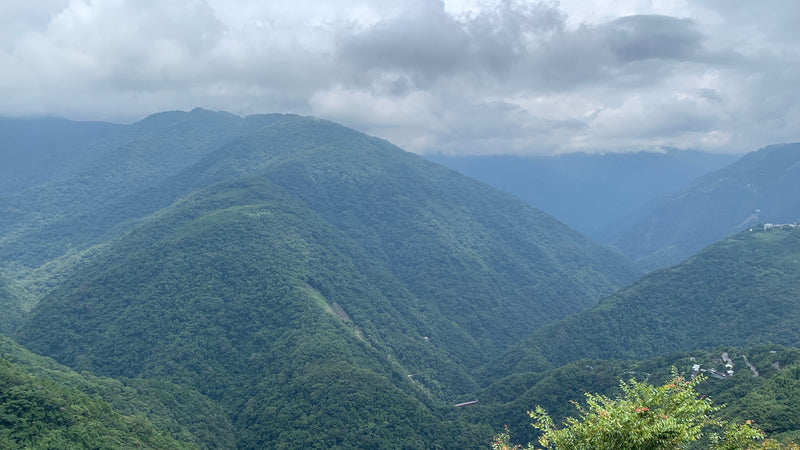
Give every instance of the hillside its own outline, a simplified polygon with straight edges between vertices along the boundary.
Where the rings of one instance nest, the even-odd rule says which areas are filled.
[[[86,372],[78,373],[50,359],[31,353],[7,337],[0,336],[0,359],[10,364],[14,370],[55,385],[61,390],[70,391],[79,397],[83,394],[103,403],[105,409],[112,408],[113,414],[145,418],[157,432],[170,435],[173,439],[207,448],[231,448],[234,444],[234,432],[227,418],[219,406],[206,397],[185,387],[164,381],[126,378],[117,379],[95,376]]]
[[[15,331],[22,323],[26,314],[26,310],[28,306],[25,301],[25,297],[21,294],[19,289],[14,287],[13,283],[6,279],[0,276],[0,334],[9,334]]]
[[[193,445],[179,442],[166,435],[157,433],[144,417],[125,416],[115,411],[106,403],[73,389],[65,387],[48,379],[32,375],[0,357],[0,448],[122,448],[167,449],[198,448]]]
[[[532,329],[586,307],[634,278],[637,273],[623,257],[599,246],[550,217],[505,194],[376,139],[332,123],[310,118],[274,115],[242,119],[261,125],[234,137],[169,177],[99,206],[101,217],[124,201],[141,216],[118,238],[95,249],[44,296],[16,338],[28,348],[77,369],[108,376],[164,380],[195,389],[221,405],[236,429],[238,446],[310,446],[442,448],[483,446],[492,432],[485,427],[453,421],[451,404],[477,388],[476,369],[519,338],[519,329]]]
[[[800,220],[800,197],[793,194],[800,191],[800,143],[769,146],[746,155],[734,163],[697,179],[684,188],[654,201],[604,231],[601,241],[611,243],[644,268],[653,269],[677,263],[706,246],[758,223],[792,223]]]
[[[796,412],[800,406],[799,349],[770,345],[743,350],[733,347],[719,347],[713,350],[699,350],[675,353],[643,360],[610,360],[582,359],[548,371],[536,373],[530,372],[518,373],[496,381],[474,395],[480,402],[465,411],[465,419],[481,423],[488,422],[497,427],[507,424],[518,442],[535,442],[537,433],[531,426],[527,412],[538,405],[546,409],[558,423],[568,416],[576,416],[575,402],[585,404],[585,393],[599,393],[613,398],[620,394],[619,382],[633,379],[659,385],[670,380],[673,367],[687,378],[702,375],[707,379],[697,386],[697,392],[712,399],[715,405],[726,405],[721,412],[722,417],[739,422],[751,420],[772,438],[799,437],[796,432],[800,426]],[[726,363],[731,365],[731,373],[727,372]],[[713,375],[711,369],[724,375]]]
[[[594,307],[536,331],[527,339],[506,355],[504,367],[514,367],[514,371],[527,371],[562,365],[583,358],[641,358],[673,352],[715,347],[721,345],[742,347],[768,343],[796,346],[800,343],[800,331],[797,327],[800,317],[800,226],[771,227],[757,226],[724,240],[705,249],[681,264],[646,275],[630,286],[604,299]]]
[[[592,154],[578,153],[549,156],[522,156],[500,155],[487,156],[427,154],[429,159],[515,195],[579,231],[601,242],[606,237],[602,232],[609,226],[617,223],[651,200],[682,188],[694,179],[735,161],[738,156],[669,149],[662,152],[647,152]]]
[[[14,187],[10,193],[0,196],[0,273],[17,280],[26,289],[37,295],[47,290],[49,279],[63,270],[62,265],[92,246],[117,236],[138,219],[170,204],[176,198],[166,198],[160,203],[120,202],[126,197],[150,189],[195,163],[203,157],[233,139],[262,125],[256,118],[249,120],[229,114],[196,109],[190,112],[173,111],[155,114],[135,124],[115,127],[101,139],[88,142],[73,138],[51,146],[47,156],[58,155],[70,163],[56,175],[31,186]],[[23,166],[35,164],[35,157],[46,149],[29,152],[27,148],[13,147],[14,158]],[[36,128],[38,135],[46,136],[50,134],[49,122],[32,122],[26,126]]]
[[[6,196],[58,178],[72,169],[87,157],[85,150],[97,142],[120,130],[124,126],[101,122],[76,122],[63,119],[49,118],[0,118],[0,165],[0,196]]]

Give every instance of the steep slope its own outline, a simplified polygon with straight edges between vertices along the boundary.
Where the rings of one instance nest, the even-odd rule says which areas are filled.
[[[173,199],[164,204],[120,204],[119,199],[150,188],[188,167],[229,141],[261,125],[258,120],[246,120],[232,114],[196,109],[190,112],[173,111],[155,114],[135,124],[118,128],[101,140],[89,143],[66,156],[69,162],[68,168],[57,176],[23,190],[0,196],[0,269],[8,276],[17,279],[34,276],[37,269],[43,269],[38,278],[50,276],[57,266],[47,264],[70,255],[76,255],[91,246],[119,234],[119,226],[124,225],[169,204]],[[28,149],[15,149],[21,164],[34,164],[27,159]],[[39,134],[50,134],[49,128],[41,128]],[[59,147],[55,144],[52,154],[59,154]],[[42,290],[33,288],[34,293]]]
[[[218,204],[216,209],[203,202],[189,202],[165,218],[123,240],[113,253],[106,253],[91,267],[45,298],[20,338],[30,348],[51,355],[70,366],[112,376],[162,378],[196,388],[224,405],[239,432],[240,446],[248,448],[270,445],[300,446],[313,444],[355,446],[361,439],[382,437],[381,445],[391,441],[418,448],[427,448],[424,439],[440,421],[426,407],[420,390],[415,389],[404,367],[391,363],[402,357],[444,362],[449,384],[470,383],[463,370],[426,348],[422,336],[403,330],[422,316],[404,318],[350,259],[348,252],[359,252],[349,241],[342,242],[334,230],[279,197],[274,200],[233,187],[207,200]],[[380,313],[374,323],[345,320],[357,300]],[[379,333],[392,333],[403,337],[390,348]]]
[[[49,380],[30,375],[4,359],[0,357],[0,448],[122,448],[167,449],[197,448],[192,445],[178,442],[165,435],[156,433],[147,420],[140,417],[130,417],[121,415],[105,403],[73,389],[66,388]]]
[[[14,287],[10,281],[0,275],[0,334],[9,334],[14,332],[23,322],[27,311],[31,305],[27,304],[24,295],[20,293],[20,290]]]
[[[203,448],[231,448],[234,444],[234,433],[228,419],[219,406],[206,397],[185,387],[163,381],[140,379],[116,379],[94,376],[84,372],[78,373],[50,359],[31,353],[10,339],[0,335],[0,359],[12,365],[15,370],[56,385],[61,389],[83,393],[110,406],[116,414],[146,418],[159,433],[166,433],[176,440],[197,445]]]
[[[322,120],[283,115],[209,153],[194,166],[160,183],[152,192],[158,203],[176,195],[182,199],[156,214],[79,265],[71,275],[43,299],[18,337],[27,347],[76,368],[106,375],[164,379],[197,389],[222,404],[235,424],[239,446],[397,447],[422,448],[483,446],[490,435],[486,428],[451,421],[447,405],[476,389],[475,369],[518,338],[520,332],[582,309],[636,276],[624,258],[597,245],[544,214],[507,195],[376,139]]]
[[[530,372],[518,373],[499,380],[476,394],[480,402],[464,412],[465,419],[482,423],[488,422],[497,427],[507,424],[518,442],[535,442],[538,434],[530,425],[530,419],[526,412],[538,405],[546,409],[557,423],[569,416],[576,416],[575,404],[585,404],[585,393],[599,393],[613,398],[620,394],[619,380],[647,381],[652,384],[663,384],[670,380],[673,368],[686,377],[705,376],[706,380],[697,386],[697,392],[712,399],[715,405],[725,405],[720,416],[741,423],[751,419],[772,438],[786,436],[800,428],[796,412],[800,406],[798,386],[800,382],[800,349],[769,345],[742,350],[734,347],[719,347],[714,350],[699,350],[675,353],[643,360],[608,360],[582,359],[548,371],[536,373]],[[712,368],[725,375],[711,375]],[[732,373],[728,374],[726,364],[730,364]]]
[[[602,241],[611,243],[647,270],[677,263],[706,246],[757,223],[791,223],[800,219],[800,197],[794,194],[800,191],[800,143],[770,146],[746,155],[736,162],[724,168],[697,179],[684,189],[665,196],[608,229]]]
[[[503,155],[485,156],[426,154],[429,159],[508,192],[564,222],[576,230],[602,242],[603,230],[611,224],[615,224],[652,199],[680,189],[694,179],[735,161],[738,156],[669,149],[661,152],[591,154],[579,153],[550,156],[521,156]]]
[[[714,347],[719,345],[748,346],[766,343],[800,346],[800,252],[800,227],[792,226],[766,228],[759,226],[712,245],[679,265],[648,274],[632,285],[603,300],[596,306],[550,326],[538,330],[506,356],[506,363],[518,371],[538,370],[551,365],[557,366],[582,358],[643,358],[675,351]]]

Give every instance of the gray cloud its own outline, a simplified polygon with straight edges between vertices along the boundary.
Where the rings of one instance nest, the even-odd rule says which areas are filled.
[[[629,0],[601,6],[565,0],[563,5],[515,0],[486,0],[464,10],[433,0],[411,0],[400,4],[378,0],[294,1],[203,0],[89,2],[85,0],[51,0],[39,2],[11,2],[0,7],[0,96],[0,115],[53,114],[78,119],[133,121],[158,110],[204,107],[244,114],[279,110],[318,115],[382,136],[414,151],[545,153],[576,151],[623,151],[662,146],[699,148],[715,151],[746,151],[771,143],[800,139],[800,95],[794,87],[800,76],[799,33],[800,5],[785,0],[768,8],[758,4],[732,4],[716,0],[665,3],[660,9]]]
[[[628,62],[649,59],[691,59],[696,56],[702,46],[702,35],[695,27],[691,20],[655,15],[639,15],[619,18],[613,21],[603,28],[604,39],[608,44],[615,55],[623,62]]]

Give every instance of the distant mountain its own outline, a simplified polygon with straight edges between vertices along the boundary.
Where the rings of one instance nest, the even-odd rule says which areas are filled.
[[[769,343],[800,347],[800,240],[800,226],[766,228],[758,226],[708,247],[681,264],[646,275],[632,285],[605,299],[594,307],[536,331],[507,354],[501,367],[514,368],[505,373],[536,370],[562,365],[582,358],[629,358],[640,359],[672,352],[728,346],[743,347]]]
[[[654,201],[605,231],[604,242],[609,242],[648,270],[677,263],[706,246],[758,223],[791,223],[800,220],[800,188],[800,143],[770,146],[746,155],[731,165],[696,179],[685,188]]]
[[[124,127],[120,125],[101,122],[77,122],[54,118],[0,118],[0,192],[0,196],[12,194],[42,183],[48,182],[67,172],[85,157],[84,151],[87,147]]]
[[[517,196],[531,205],[553,216],[579,231],[601,241],[605,237],[602,231],[611,224],[615,224],[652,199],[681,188],[697,177],[722,167],[736,160],[738,156],[669,149],[663,152],[589,154],[579,153],[551,156],[514,156],[508,155],[480,156],[432,154],[425,157]]]
[[[69,187],[90,226],[82,229],[74,213],[62,208],[61,220],[50,223],[54,232],[26,234],[29,243],[47,251],[67,237],[76,248],[93,249],[55,280],[16,337],[26,347],[76,369],[108,376],[170,381],[197,391],[217,402],[229,415],[239,447],[346,447],[471,448],[485,446],[492,430],[455,420],[451,405],[475,390],[477,369],[518,339],[520,334],[585,308],[639,274],[624,257],[594,243],[549,216],[512,197],[376,139],[323,120],[286,115],[255,116],[242,119],[221,113],[195,112],[151,117],[133,127],[147,137],[138,154],[121,151],[118,168],[109,157],[80,172],[85,178],[63,178],[58,185]],[[32,267],[61,257],[63,250],[33,253],[6,253],[11,268],[17,262]],[[215,142],[190,153],[179,141],[211,133]],[[94,188],[109,185],[113,194],[80,191],[80,179]],[[157,161],[173,161],[172,166],[150,173]],[[52,186],[42,186],[42,200],[59,191]],[[21,201],[23,229],[33,228]],[[121,141],[137,143],[135,130],[126,129],[127,136]],[[178,151],[194,163],[173,158]],[[141,170],[128,171],[134,159]]]

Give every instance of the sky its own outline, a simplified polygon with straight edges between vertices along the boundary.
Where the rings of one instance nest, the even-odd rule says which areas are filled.
[[[158,111],[203,108],[239,114],[288,112],[325,118],[385,139],[413,152],[465,154],[545,154],[658,150],[666,147],[741,154],[774,143],[800,141],[800,2],[793,0],[742,1],[708,0],[572,0],[538,2],[513,0],[270,0],[40,0],[0,1],[0,116],[48,116],[130,123]]]

